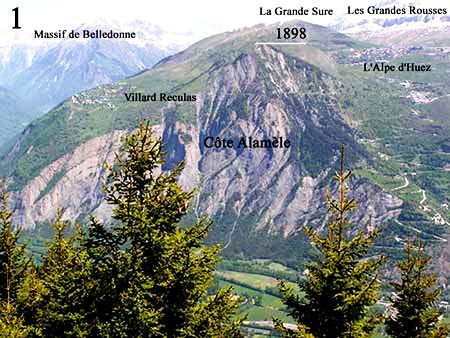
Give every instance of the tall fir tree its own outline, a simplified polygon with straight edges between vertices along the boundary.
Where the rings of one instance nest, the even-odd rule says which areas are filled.
[[[203,244],[207,236],[211,223],[203,218],[185,229],[178,224],[187,213],[194,191],[187,192],[176,182],[183,169],[183,164],[177,165],[167,174],[159,172],[165,156],[161,139],[154,140],[151,129],[147,124],[141,124],[137,131],[126,139],[121,154],[116,155],[117,167],[109,166],[109,175],[105,186],[106,200],[114,206],[114,218],[117,225],[111,235],[120,239],[120,243],[126,244],[125,254],[133,260],[132,264],[135,269],[132,276],[138,281],[133,286],[141,298],[141,304],[151,308],[157,319],[158,333],[161,337],[240,337],[240,321],[235,319],[235,312],[238,305],[232,296],[231,289],[219,290],[215,295],[208,297],[207,290],[212,285],[214,268],[218,258],[219,246],[209,247]]]
[[[29,304],[27,310],[27,320],[34,322],[35,326],[34,335],[42,337],[85,337],[89,336],[90,328],[85,316],[90,309],[86,307],[87,291],[90,280],[90,267],[84,247],[80,245],[83,240],[83,234],[80,230],[68,235],[69,222],[62,220],[63,211],[58,208],[54,221],[50,224],[55,236],[50,243],[42,265],[37,272],[38,276],[31,274],[29,278],[29,292],[28,296]]]
[[[335,174],[334,179],[338,184],[338,196],[337,200],[328,195],[327,200],[331,219],[326,228],[326,234],[322,235],[310,228],[305,228],[305,232],[309,237],[314,248],[319,252],[317,260],[307,264],[308,274],[305,279],[299,282],[301,296],[285,283],[281,281],[280,286],[283,296],[283,301],[287,306],[290,314],[296,320],[298,327],[294,330],[285,328],[279,320],[276,321],[276,327],[283,337],[308,337],[308,334],[316,338],[331,338],[370,337],[375,325],[376,319],[375,315],[369,315],[368,310],[378,299],[379,282],[378,277],[378,270],[383,261],[383,257],[373,258],[366,257],[376,235],[378,231],[372,231],[367,234],[363,231],[358,231],[355,236],[350,236],[350,226],[348,214],[356,208],[355,199],[349,199],[346,184],[351,176],[351,172],[346,172],[344,167],[345,159],[344,145],[342,146],[340,171]]]
[[[219,246],[208,247],[204,243],[211,223],[203,218],[190,227],[181,227],[179,223],[187,213],[194,192],[185,192],[177,182],[184,165],[179,165],[166,174],[161,172],[164,156],[161,139],[155,140],[148,125],[142,123],[137,131],[126,137],[120,152],[116,154],[116,165],[107,165],[109,175],[105,184],[106,201],[113,206],[113,223],[108,226],[92,217],[87,235],[77,241],[67,240],[58,231],[40,272],[46,291],[40,317],[42,335],[46,337],[74,336],[79,337],[162,337],[166,338],[223,337],[241,337],[240,328],[241,320],[236,317],[238,302],[233,296],[231,289],[218,290],[214,295],[208,295],[208,288],[212,285],[214,268],[218,258]]]
[[[418,238],[415,242],[408,241],[405,246],[406,257],[404,261],[400,262],[397,266],[400,272],[400,281],[390,283],[395,290],[390,300],[392,305],[391,315],[386,319],[386,332],[393,337],[398,338],[434,338],[447,337],[450,329],[443,323],[439,319],[442,313],[437,309],[440,291],[436,284],[436,279],[433,273],[428,271],[428,265],[431,258],[425,254],[423,242]]]
[[[5,181],[3,181],[0,188],[0,289],[0,337],[26,337],[31,329],[25,325],[20,309],[22,303],[20,295],[25,283],[30,265],[30,258],[26,256],[25,244],[19,244],[20,228],[14,229],[12,221],[12,212],[8,207],[9,199]]]

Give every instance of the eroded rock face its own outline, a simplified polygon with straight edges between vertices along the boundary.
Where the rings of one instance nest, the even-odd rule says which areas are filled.
[[[320,229],[326,221],[325,189],[330,183],[330,175],[337,167],[337,150],[342,142],[347,144],[350,167],[364,161],[365,152],[355,140],[352,129],[341,117],[334,96],[336,80],[312,66],[299,60],[287,58],[284,54],[269,47],[257,47],[254,54],[241,54],[231,62],[210,71],[205,91],[197,93],[196,109],[192,123],[178,122],[170,106],[165,107],[161,126],[155,126],[155,134],[162,136],[168,160],[162,169],[166,171],[181,160],[185,161],[185,168],[179,180],[186,189],[197,188],[198,193],[191,206],[195,215],[209,215],[216,220],[213,230],[218,234],[215,239],[227,248],[233,241],[235,232],[243,227],[270,236],[280,235],[287,237],[297,234],[304,225],[312,225]],[[115,131],[109,134],[92,139],[49,165],[15,196],[16,223],[31,228],[38,222],[53,218],[57,207],[64,208],[64,218],[74,220],[86,213],[92,213],[105,221],[111,216],[111,207],[103,202],[102,183],[104,176],[103,163],[112,162],[125,131]],[[402,206],[401,200],[384,192],[366,180],[355,178],[351,181],[353,195],[361,205],[352,220],[364,226],[370,224],[375,227],[388,220],[399,216]],[[240,139],[258,139],[280,138],[290,141],[290,147],[278,148],[245,148],[237,146]],[[234,140],[234,146],[222,148],[207,147],[204,142],[206,137]]]
[[[239,219],[253,214],[260,222],[255,225],[256,230],[272,234],[281,233],[286,237],[295,233],[304,225],[315,225],[319,227],[323,224],[326,211],[323,187],[329,183],[326,171],[317,177],[303,176],[289,161],[290,150],[269,154],[266,150],[255,149],[244,152],[201,151],[198,128],[178,123],[171,127],[172,133],[165,136],[177,140],[177,146],[184,149],[186,167],[179,180],[186,190],[198,187],[199,195],[194,200],[193,206],[195,214],[219,215],[224,212],[224,207],[231,201],[230,207],[236,215],[236,226],[239,226]],[[64,219],[74,220],[83,214],[92,213],[102,220],[107,221],[111,215],[111,208],[103,200],[102,185],[105,175],[104,162],[114,162],[114,152],[118,150],[125,131],[116,131],[104,136],[92,139],[47,167],[21,191],[15,194],[15,223],[31,228],[37,223],[54,218],[57,208],[64,208]],[[389,219],[398,217],[403,201],[385,193],[379,188],[363,180],[353,179],[352,184],[354,197],[361,202],[360,209],[365,211],[354,214],[354,220],[360,224],[368,224],[371,216],[374,227]],[[155,136],[162,135],[161,127],[155,126]]]
[[[208,92],[203,94],[202,100],[210,105],[199,116],[200,141],[209,136],[237,140],[241,137],[260,139],[278,137],[291,140],[292,147],[284,149],[208,149],[200,144],[202,152],[199,167],[201,174],[199,205],[204,207],[199,211],[217,217],[219,226],[226,225],[230,234],[250,219],[256,222],[250,227],[270,235],[281,234],[286,237],[295,234],[305,225],[314,225],[320,227],[324,224],[326,212],[324,189],[330,183],[329,170],[338,167],[336,152],[341,142],[346,143],[351,151],[351,163],[355,164],[364,153],[353,139],[353,131],[342,119],[334,102],[334,89],[337,84],[331,77],[298,60],[288,61],[283,54],[268,47],[263,47],[256,50],[256,56],[242,55],[233,62],[220,70],[221,74],[212,74]],[[373,226],[378,226],[383,222],[401,214],[402,200],[385,193],[365,180],[353,179],[354,196],[361,204],[360,211],[354,214],[353,221],[368,225],[370,217]]]
[[[33,227],[36,223],[52,219],[55,215],[56,208],[64,208],[63,218],[70,220],[76,220],[81,214],[91,212],[97,208],[102,199],[102,180],[104,172],[103,166],[106,161],[110,162],[114,161],[114,151],[117,150],[124,132],[116,131],[110,134],[95,138],[83,144],[70,153],[55,161],[48,166],[12,198],[16,201],[15,208],[15,222],[28,228]]]

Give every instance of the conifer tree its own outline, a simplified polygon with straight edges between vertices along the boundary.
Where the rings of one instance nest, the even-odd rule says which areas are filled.
[[[38,276],[31,274],[29,278],[29,292],[28,296],[29,304],[27,311],[29,320],[34,320],[36,328],[35,332],[36,336],[51,337],[73,336],[78,337],[88,336],[89,328],[85,316],[89,309],[85,307],[86,289],[89,279],[89,266],[86,251],[80,244],[83,236],[79,231],[71,235],[67,235],[69,223],[62,220],[63,209],[58,209],[54,221],[50,224],[55,236],[50,243],[42,265],[37,272]]]
[[[173,338],[190,337],[240,337],[240,321],[235,320],[235,311],[238,304],[233,298],[230,289],[220,290],[213,296],[207,297],[207,290],[212,285],[214,268],[218,258],[219,246],[209,247],[203,244],[209,230],[211,223],[204,218],[200,219],[190,227],[183,228],[178,224],[187,213],[194,191],[186,192],[176,181],[183,168],[183,164],[176,165],[168,174],[159,172],[165,156],[161,139],[154,140],[149,125],[141,124],[137,131],[125,139],[121,154],[116,155],[116,167],[109,166],[109,175],[105,186],[106,200],[114,206],[115,227],[110,234],[99,223],[94,223],[96,229],[90,236],[91,241],[114,243],[112,251],[123,245],[123,253],[130,259],[133,270],[128,270],[132,283],[128,288],[133,290],[132,296],[140,301],[132,303],[142,307],[136,312],[150,314],[157,323],[157,336]]]
[[[18,243],[20,235],[20,229],[14,230],[12,222],[12,212],[8,206],[8,195],[5,181],[3,181],[0,192],[0,337],[26,337],[30,328],[25,325],[19,310],[21,304],[19,295],[25,284],[28,270],[30,263],[30,259],[26,257],[25,245]]]
[[[160,169],[164,161],[161,139],[155,140],[148,125],[142,124],[136,132],[126,137],[120,152],[116,154],[117,164],[107,166],[109,175],[105,184],[106,201],[114,207],[112,225],[105,225],[92,216],[87,235],[76,241],[63,237],[60,219],[56,221],[56,235],[40,272],[46,292],[40,314],[41,332],[44,337],[74,336],[79,337],[162,337],[166,338],[201,337],[241,337],[240,328],[241,320],[236,317],[237,302],[230,289],[218,290],[213,296],[208,296],[208,288],[212,285],[214,268],[218,259],[219,247],[203,245],[211,223],[203,218],[190,227],[181,227],[179,223],[188,211],[193,192],[186,192],[176,181],[183,168],[182,163],[167,173],[162,173]]]
[[[41,337],[40,320],[38,316],[38,312],[42,304],[45,293],[44,286],[41,279],[38,274],[38,267],[32,262],[25,281],[24,282],[24,286],[18,295],[20,307],[18,309],[23,319],[23,323],[29,328],[27,337]]]
[[[310,228],[305,228],[305,232],[309,237],[314,248],[318,250],[319,255],[317,259],[306,266],[309,272],[305,279],[299,282],[299,289],[305,296],[301,296],[283,282],[279,283],[284,296],[283,301],[287,306],[290,313],[299,326],[296,330],[284,328],[278,319],[276,327],[284,337],[308,337],[308,333],[316,338],[370,337],[376,318],[368,314],[368,308],[378,300],[379,283],[378,278],[378,271],[384,257],[372,258],[366,256],[378,231],[367,234],[360,230],[352,238],[349,234],[350,226],[348,215],[356,206],[354,199],[349,199],[346,184],[352,174],[344,170],[344,146],[342,146],[341,155],[341,167],[334,177],[338,184],[338,196],[337,200],[328,195],[328,206],[331,218],[326,228],[326,234],[322,235]]]
[[[408,241],[405,246],[406,257],[404,261],[400,262],[397,266],[400,271],[400,280],[396,282],[391,283],[395,291],[390,300],[392,304],[392,313],[386,321],[386,332],[393,337],[398,338],[430,338],[447,337],[449,330],[447,326],[439,322],[439,318],[442,314],[437,307],[440,291],[436,284],[436,279],[434,275],[428,271],[428,264],[431,258],[425,254],[423,242],[419,239],[414,242]]]

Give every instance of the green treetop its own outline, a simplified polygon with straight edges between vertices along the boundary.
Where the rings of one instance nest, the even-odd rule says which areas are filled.
[[[166,338],[201,337],[241,337],[240,328],[241,320],[236,317],[238,302],[233,295],[231,289],[219,290],[213,295],[208,295],[208,289],[212,285],[214,268],[218,258],[219,246],[207,247],[204,243],[211,223],[203,218],[188,227],[181,227],[179,223],[187,213],[194,192],[185,192],[176,180],[184,167],[181,163],[168,173],[161,172],[164,156],[162,141],[153,137],[151,129],[148,125],[141,124],[137,131],[126,137],[120,152],[116,154],[116,164],[106,166],[109,173],[105,186],[106,201],[113,206],[113,221],[109,227],[92,217],[87,235],[76,240],[64,240],[61,232],[64,228],[60,221],[56,222],[56,236],[41,271],[49,297],[41,315],[44,336],[111,337],[162,337]]]
[[[19,309],[23,303],[23,298],[21,295],[25,284],[30,263],[30,259],[26,255],[25,246],[18,243],[20,235],[20,229],[14,230],[12,222],[12,213],[8,206],[8,195],[5,182],[3,180],[0,192],[0,337],[26,337],[30,329],[23,323],[23,319]]]
[[[346,185],[352,173],[344,170],[344,147],[342,147],[340,171],[335,174],[334,178],[338,183],[338,198],[327,197],[330,216],[326,229],[326,233],[322,235],[310,228],[305,229],[306,234],[310,237],[312,245],[317,249],[319,255],[316,261],[307,264],[308,273],[305,279],[299,282],[300,292],[305,294],[301,296],[281,281],[281,289],[284,295],[284,302],[287,306],[290,313],[299,326],[295,331],[283,327],[281,322],[277,320],[277,328],[281,333],[283,337],[307,337],[310,333],[313,337],[320,338],[370,337],[377,318],[368,314],[368,308],[378,300],[378,291],[380,286],[378,280],[378,270],[384,257],[372,258],[366,256],[378,231],[373,231],[367,234],[360,230],[354,236],[350,236],[350,226],[348,214],[356,208],[356,204],[353,199],[349,199]]]
[[[393,337],[400,338],[431,338],[446,337],[449,331],[447,326],[439,322],[439,318],[441,314],[437,307],[437,303],[440,295],[440,290],[436,285],[436,279],[434,275],[427,270],[430,259],[424,252],[424,245],[419,239],[414,242],[408,241],[405,247],[406,259],[398,264],[397,266],[400,271],[400,280],[396,282],[391,283],[394,289],[394,293],[391,297],[392,309],[391,315],[386,319],[386,332]]]

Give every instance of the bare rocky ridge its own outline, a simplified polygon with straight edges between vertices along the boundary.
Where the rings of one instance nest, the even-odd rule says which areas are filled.
[[[63,218],[70,220],[74,220],[82,214],[91,212],[98,207],[103,197],[102,192],[103,166],[106,161],[112,162],[114,158],[114,151],[117,150],[124,132],[116,131],[110,134],[95,138],[78,147],[75,151],[62,157],[48,166],[36,177],[19,192],[14,195],[12,200],[16,201],[15,210],[15,222],[28,228],[33,227],[36,223],[49,220],[54,217],[57,208],[64,208]],[[58,180],[50,186],[51,182],[56,179]]]
[[[304,225],[323,226],[326,216],[325,189],[330,183],[330,174],[337,166],[337,150],[341,143],[347,143],[350,167],[364,161],[364,151],[354,139],[353,131],[341,117],[334,96],[338,81],[314,67],[299,60],[290,58],[280,51],[270,47],[258,47],[253,54],[243,53],[220,67],[210,70],[205,91],[199,93],[192,123],[178,122],[171,105],[165,107],[161,127],[155,126],[156,135],[162,135],[167,155],[167,163],[162,169],[167,170],[180,161],[185,161],[186,166],[180,178],[181,184],[186,188],[197,187],[198,194],[193,203],[192,210],[195,215],[207,214],[214,218],[213,240],[223,243],[225,248],[232,248],[237,237],[243,241],[243,233],[260,233],[270,237],[280,235],[285,238],[295,236]],[[102,219],[107,219],[112,211],[102,200],[103,162],[113,160],[113,152],[118,149],[124,131],[116,131],[90,140],[47,166],[15,196],[16,222],[29,228],[54,216],[56,208],[63,206],[65,219],[74,220],[87,213],[93,213]],[[354,178],[352,182],[355,197],[361,204],[353,220],[368,227],[370,216],[375,227],[388,220],[400,216],[402,200],[388,194],[366,180]],[[242,137],[265,138],[282,137],[291,141],[292,147],[278,149],[206,148],[203,140],[208,136],[238,140]]]
[[[199,183],[199,194],[203,207],[194,204],[196,214],[205,214],[214,215],[222,213],[227,200],[233,200],[236,195],[240,196],[231,207],[237,215],[257,213],[261,220],[255,229],[272,233],[282,231],[286,237],[297,232],[302,225],[315,224],[319,226],[324,220],[324,207],[323,188],[325,173],[315,178],[309,176],[299,177],[291,165],[286,165],[288,154],[275,153],[271,160],[262,152],[243,157],[232,153],[209,152],[201,158],[201,145],[197,142],[188,142],[183,145],[180,135],[188,135],[194,140],[198,139],[198,131],[177,122],[171,137],[179,138],[179,145],[185,149],[185,161],[186,167],[180,178],[180,182],[187,190],[194,187]],[[111,209],[103,202],[102,185],[104,177],[103,163],[114,161],[114,153],[120,146],[124,131],[116,131],[104,136],[92,139],[50,165],[13,197],[16,202],[15,208],[15,224],[22,224],[29,229],[37,223],[52,219],[55,215],[56,209],[60,207],[64,209],[63,218],[73,220],[86,213],[92,213],[104,221],[111,216]],[[398,217],[401,210],[402,200],[382,192],[379,188],[356,178],[352,183],[354,190],[354,196],[358,201],[373,201],[372,205],[363,202],[360,208],[362,212],[355,214],[355,220],[361,224],[369,224],[370,215],[374,225],[378,225],[391,218]],[[50,183],[61,172],[65,172],[54,185],[44,194]],[[280,178],[275,186],[272,186],[271,178],[278,173]],[[249,162],[260,163],[256,168],[246,171],[249,166]],[[274,163],[266,170],[259,170],[269,161]],[[156,126],[155,135],[161,135],[161,130]],[[248,200],[247,195],[253,197]]]

